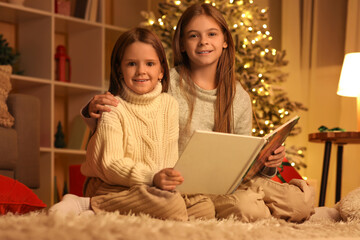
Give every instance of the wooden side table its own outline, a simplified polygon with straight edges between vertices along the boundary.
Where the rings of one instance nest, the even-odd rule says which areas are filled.
[[[325,147],[322,172],[321,185],[320,193],[319,206],[324,206],[326,194],[326,190],[327,182],[332,143],[337,144],[338,147],[337,152],[337,160],[336,183],[336,194],[335,198],[337,203],[340,200],[341,196],[342,165],[343,147],[344,144],[360,144],[360,132],[319,132],[317,133],[310,133],[308,136],[308,140],[311,142],[315,142],[320,143],[325,142]]]

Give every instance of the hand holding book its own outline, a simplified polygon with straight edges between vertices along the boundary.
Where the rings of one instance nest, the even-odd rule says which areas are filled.
[[[277,149],[282,145],[290,133],[293,128],[297,123],[299,119],[298,115],[281,126],[271,133],[265,136],[266,142],[264,146],[258,155],[256,159],[257,159],[244,178],[243,181],[247,181],[249,180],[255,175],[264,167],[267,160],[274,152]]]
[[[159,172],[155,174],[153,180],[153,184],[157,187],[163,190],[173,190],[177,187],[176,186],[181,184],[184,180],[184,179],[179,172],[171,168],[166,168],[159,171]]]
[[[276,149],[275,150],[273,154],[269,156],[269,157],[265,162],[265,166],[271,168],[273,168],[280,167],[280,166],[282,163],[285,156],[285,146],[282,145]]]

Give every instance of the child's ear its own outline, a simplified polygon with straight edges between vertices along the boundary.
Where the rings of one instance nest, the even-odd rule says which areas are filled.
[[[227,42],[225,41],[224,40],[223,47],[223,48],[227,48],[228,46]]]
[[[161,73],[159,75],[158,80],[161,81],[163,79],[164,75],[164,71],[165,70],[161,69]]]

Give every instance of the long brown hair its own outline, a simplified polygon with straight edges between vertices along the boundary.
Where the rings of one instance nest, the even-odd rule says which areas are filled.
[[[162,44],[160,40],[156,34],[151,31],[147,29],[138,27],[125,32],[120,36],[114,46],[111,57],[111,67],[109,92],[110,92],[114,95],[118,95],[123,89],[123,84],[125,84],[122,76],[121,67],[121,62],[123,58],[126,48],[133,43],[138,41],[152,45],[155,50],[160,61],[161,66],[163,71],[163,79],[161,80],[162,86],[162,92],[167,92],[169,85],[169,70],[165,52]]]
[[[183,92],[186,97],[190,110],[187,122],[187,128],[189,128],[194,109],[195,95],[196,93],[194,84],[190,79],[190,62],[186,53],[181,51],[181,45],[184,35],[184,30],[186,27],[195,16],[204,15],[211,17],[215,20],[221,29],[228,47],[224,48],[218,62],[216,74],[215,78],[217,86],[217,95],[214,114],[214,131],[230,133],[233,132],[233,115],[232,106],[236,90],[235,75],[235,70],[234,66],[235,62],[235,49],[232,37],[228,27],[226,21],[219,10],[209,4],[194,4],[185,10],[178,22],[172,44],[174,56],[174,67],[177,67],[180,73],[181,83],[183,79],[189,87],[185,90],[183,87]]]

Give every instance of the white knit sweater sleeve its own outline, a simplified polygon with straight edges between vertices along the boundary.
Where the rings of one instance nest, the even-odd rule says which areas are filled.
[[[90,140],[87,149],[86,162],[82,164],[81,171],[85,176],[94,177],[98,177],[108,184],[127,186],[129,187],[136,184],[143,184],[152,185],[154,173],[148,166],[141,162],[136,162],[127,156],[126,149],[124,149],[124,132],[119,113],[114,107],[111,112],[104,112],[98,124],[96,131]],[[132,146],[126,146],[127,149]]]
[[[169,96],[168,97],[170,100],[168,113],[169,117],[169,122],[168,120],[169,128],[169,139],[166,140],[167,145],[165,155],[168,159],[165,160],[169,163],[167,167],[173,167],[176,163],[178,159],[178,150],[179,128],[179,107],[178,103],[173,97]]]

